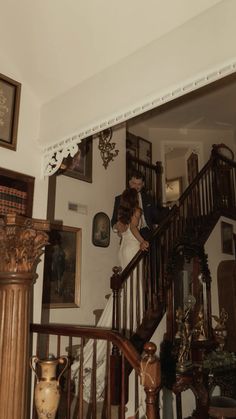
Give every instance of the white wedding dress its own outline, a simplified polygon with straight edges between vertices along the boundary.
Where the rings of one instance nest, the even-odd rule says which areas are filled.
[[[96,383],[96,393],[97,401],[104,401],[106,359],[107,345],[107,341],[98,340],[97,345],[97,353],[96,366],[97,370]],[[140,249],[140,244],[129,228],[122,234],[122,238],[119,253],[119,259],[122,270],[124,269]],[[89,403],[91,392],[91,376],[93,361],[94,340],[89,340],[84,348],[84,360],[83,365],[84,369],[83,390],[83,399]],[[112,327],[113,295],[111,294],[100,318],[96,327],[108,328]],[[132,285],[133,293],[135,293],[137,288],[137,276],[134,270],[132,277],[128,278],[127,282],[125,286],[125,290],[122,290],[121,301],[123,300],[123,294],[124,292],[128,303],[130,298],[131,280],[133,284]],[[72,377],[77,385],[78,386],[79,366],[80,362],[79,361],[72,364]],[[128,309],[127,307],[126,320],[126,328],[130,326]],[[134,331],[136,324],[134,312],[132,328]],[[140,300],[142,300],[142,289],[141,284],[139,286]],[[136,311],[136,297],[134,297],[133,311]],[[123,319],[123,310],[121,310],[122,314],[121,324]],[[139,312],[142,308],[140,302],[139,307]],[[120,328],[123,329],[123,323]],[[77,389],[76,393],[78,393],[78,387]],[[127,305],[129,308],[129,303]]]

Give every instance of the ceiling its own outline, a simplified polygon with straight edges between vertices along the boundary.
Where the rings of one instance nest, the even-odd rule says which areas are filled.
[[[236,76],[234,75],[208,86],[204,88],[175,100],[164,106],[160,107],[148,112],[137,118],[130,121],[130,125],[139,123],[143,126],[149,129],[154,128],[160,128],[177,129],[183,134],[187,134],[190,129],[209,130],[227,130],[236,131]]]
[[[6,75],[14,78],[15,74],[19,74],[18,81],[28,85],[38,101],[40,105],[49,101],[100,72],[113,65],[188,21],[223,0],[177,0],[148,0],[144,2],[140,0],[118,1],[104,0],[95,1],[87,0],[43,0],[39,1],[25,0],[8,0],[1,5],[0,45],[0,73],[5,73],[1,67],[1,63],[5,60],[9,68],[13,68],[15,73]],[[236,130],[236,81],[231,79],[230,83],[220,85],[214,90],[205,89],[201,94],[193,95],[177,100],[141,116],[137,120],[148,128],[168,128],[179,129],[183,134],[187,134],[190,129],[199,129]],[[169,150],[172,155],[174,150]]]
[[[74,86],[79,84],[110,66],[114,65],[126,57],[201,13],[223,0],[146,0],[121,0],[117,2],[110,0],[101,0],[97,1],[87,0],[9,0],[1,3],[0,48],[0,62],[4,63],[6,68],[11,68],[15,71],[7,75],[14,78],[14,74],[19,74],[19,80],[28,85],[40,104],[46,103]],[[0,72],[4,73],[0,65]]]

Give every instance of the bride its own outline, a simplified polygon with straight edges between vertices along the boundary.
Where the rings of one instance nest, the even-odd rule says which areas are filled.
[[[121,197],[120,205],[118,213],[119,233],[121,240],[119,252],[119,259],[122,270],[126,267],[140,249],[144,251],[148,249],[149,243],[143,239],[139,231],[139,228],[142,212],[138,205],[138,194],[135,189],[129,188],[124,191]],[[96,370],[96,401],[104,401],[105,380],[106,358],[107,345],[106,341],[98,340],[97,345]],[[94,340],[89,340],[84,349],[84,359],[83,366],[84,370],[83,381],[83,390],[84,388],[83,399],[89,403],[91,392],[91,375],[93,364],[93,360]],[[112,326],[113,296],[111,294],[97,326],[111,328]],[[125,291],[127,301],[131,292],[131,280],[132,282],[132,288],[135,292],[137,280],[137,276],[134,272],[132,277],[128,278]],[[78,387],[79,365],[79,361],[72,364],[72,375]],[[126,317],[126,328],[130,326],[129,319],[129,313],[127,310]],[[139,293],[142,294],[141,284],[138,285]],[[123,299],[124,290],[122,290],[121,300]],[[136,326],[133,323],[133,328]],[[124,325],[121,325],[122,330]]]

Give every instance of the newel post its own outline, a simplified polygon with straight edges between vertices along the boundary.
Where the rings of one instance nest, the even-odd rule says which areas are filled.
[[[113,270],[113,275],[112,275],[110,284],[113,294],[113,303],[112,324],[112,329],[116,331],[120,331],[120,326],[121,328],[120,321],[120,292],[122,283],[121,282],[121,278],[120,274],[121,270],[121,267],[114,267]]]
[[[36,270],[37,265],[43,252],[42,247],[48,242],[48,237],[45,230],[48,230],[48,223],[15,215],[8,215],[0,218],[0,337],[1,341],[0,350],[0,399],[1,413],[0,415],[2,419],[25,419],[27,416],[27,402],[29,362],[29,328],[32,310],[32,286],[37,277]]]
[[[160,362],[158,358],[155,354],[157,348],[155,344],[151,342],[147,342],[144,346],[144,355],[141,361],[141,384],[143,385],[146,395],[146,415],[147,419],[155,419],[159,418],[158,395],[160,388],[161,383],[161,379]]]
[[[120,352],[117,346],[113,344],[112,348],[112,352],[110,358],[110,392],[111,404],[115,405],[119,405],[121,401],[121,393],[122,389],[121,378],[121,357]],[[114,267],[110,285],[112,289],[113,295],[113,302],[112,325],[112,329],[115,331],[120,331],[121,326],[120,321],[120,293],[122,284],[120,275],[121,269],[120,267]]]

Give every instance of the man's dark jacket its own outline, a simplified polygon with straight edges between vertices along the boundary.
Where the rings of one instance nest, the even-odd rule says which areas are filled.
[[[153,228],[153,224],[160,224],[164,216],[168,214],[168,209],[163,207],[156,207],[153,202],[152,198],[144,191],[146,190],[142,190],[141,193],[142,202],[143,206],[143,211],[144,215],[147,225],[152,232]],[[115,201],[114,205],[113,214],[111,221],[112,228],[115,225],[118,219],[118,209],[120,205],[121,195],[115,197]]]

